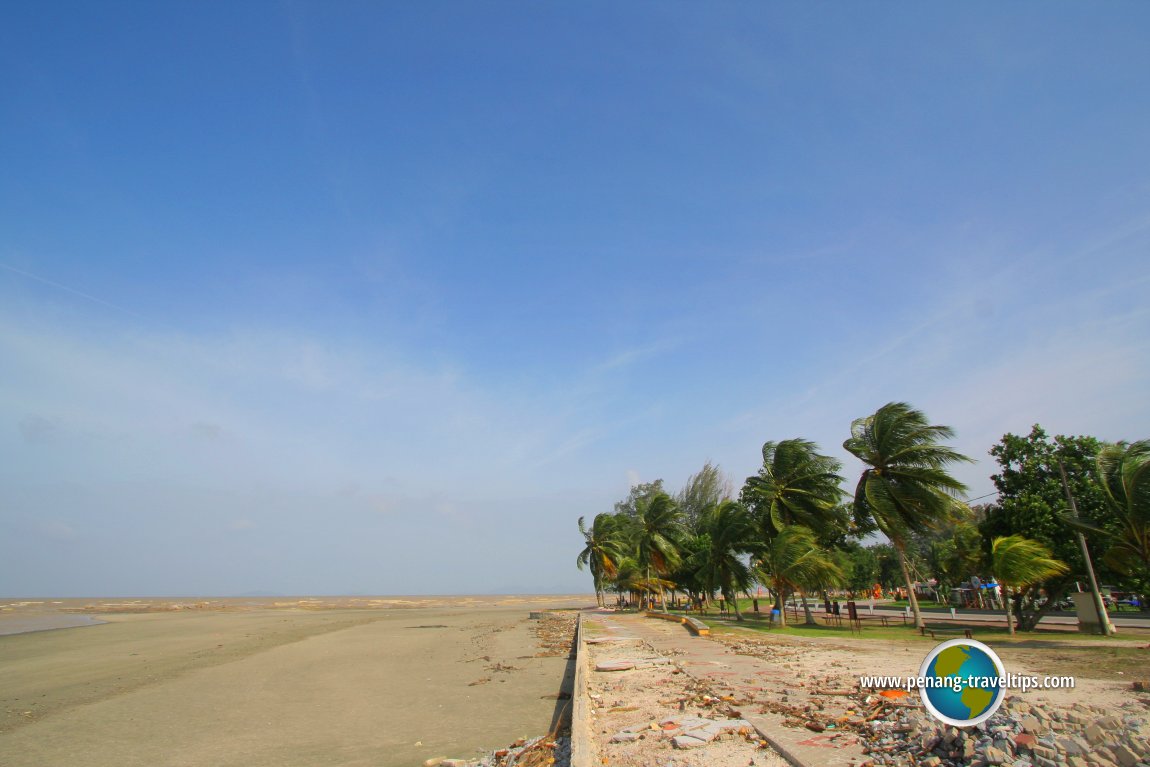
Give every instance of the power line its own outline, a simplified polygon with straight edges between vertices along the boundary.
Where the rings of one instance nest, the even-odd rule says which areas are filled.
[[[970,499],[967,499],[963,502],[968,503],[996,495],[998,495],[998,490],[990,493]]]

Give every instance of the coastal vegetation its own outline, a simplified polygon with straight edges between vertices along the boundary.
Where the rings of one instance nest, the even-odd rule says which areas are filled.
[[[728,608],[741,622],[749,599],[757,612],[762,600],[784,624],[787,604],[801,605],[807,625],[815,623],[808,602],[814,598],[883,596],[908,607],[917,628],[925,625],[920,598],[931,604],[999,609],[1006,613],[1009,632],[1033,630],[1043,615],[1065,603],[1067,593],[1086,581],[1086,562],[1072,529],[1085,533],[1101,582],[1143,597],[1150,588],[1150,440],[1109,444],[1088,436],[1049,436],[1036,424],[1027,436],[1007,434],[988,451],[998,464],[993,501],[972,506],[964,497],[968,488],[951,473],[956,465],[972,461],[947,443],[955,437],[952,427],[932,423],[923,412],[904,402],[891,402],[852,422],[842,447],[864,465],[853,482],[842,474],[842,464],[809,440],[797,437],[764,442],[761,467],[738,488],[710,461],[676,493],[667,492],[662,479],[634,485],[614,509],[577,522],[585,544],[576,564],[589,569],[600,605],[612,592],[617,600],[646,609],[683,599],[694,609]]]

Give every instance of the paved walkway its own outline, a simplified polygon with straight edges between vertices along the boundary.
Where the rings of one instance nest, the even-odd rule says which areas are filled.
[[[749,701],[738,713],[752,724],[790,763],[807,767],[847,767],[867,760],[854,735],[846,732],[816,734],[804,729],[783,727],[783,716],[770,713],[758,713],[759,704],[788,684],[795,681],[793,672],[775,666],[766,660],[732,653],[719,641],[691,635],[683,625],[633,614],[618,614],[604,611],[587,614],[585,620],[602,628],[609,634],[639,637],[661,651],[675,651],[677,663],[691,676],[709,681],[717,688],[729,690],[737,699]]]

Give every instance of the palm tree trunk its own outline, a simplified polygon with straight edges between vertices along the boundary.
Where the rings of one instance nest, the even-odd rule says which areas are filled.
[[[1007,588],[1004,584],[1002,588],[1004,597],[1007,625],[1009,634],[1014,635],[1015,631],[1012,602],[1009,586]]]
[[[731,595],[727,597],[733,607],[733,609],[736,620],[741,622],[745,620],[742,615],[739,608],[737,592],[731,592]]]
[[[908,589],[908,598],[914,617],[914,622],[915,628],[920,629],[925,625],[921,613],[911,578],[908,564],[904,549],[904,545],[900,542],[893,542],[897,553],[901,570]]]
[[[806,625],[817,625],[807,601],[804,589],[799,589],[799,593],[802,600],[804,609],[804,621]]]

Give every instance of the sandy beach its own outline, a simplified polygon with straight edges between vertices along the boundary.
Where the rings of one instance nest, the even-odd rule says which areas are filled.
[[[32,611],[93,615],[105,624],[0,636],[0,763],[14,767],[51,764],[128,765],[414,765],[436,756],[464,757],[548,730],[562,702],[556,700],[569,659],[545,650],[534,633],[529,610],[588,604],[584,597],[405,599],[405,609],[367,605],[364,600],[318,600],[302,605],[289,600],[188,600],[138,600],[128,613],[128,601],[88,600],[4,610],[0,626]]]

